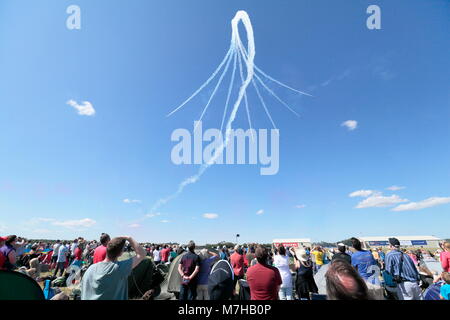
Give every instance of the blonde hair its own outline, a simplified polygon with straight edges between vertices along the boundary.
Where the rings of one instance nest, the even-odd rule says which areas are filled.
[[[443,272],[441,276],[444,281],[448,284],[450,284],[450,273],[446,272]]]

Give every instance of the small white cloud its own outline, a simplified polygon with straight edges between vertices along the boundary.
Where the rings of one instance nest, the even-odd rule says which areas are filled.
[[[167,220],[161,220],[161,223],[168,223],[171,221]]]
[[[42,222],[52,222],[56,220],[52,218],[51,218],[37,218],[37,221]]]
[[[385,189],[392,191],[396,191],[401,190],[407,188],[403,186],[398,186],[394,185]]]
[[[139,228],[141,225],[137,223],[134,223],[127,226],[130,228]]]
[[[377,194],[371,196],[360,202],[356,207],[357,208],[379,207],[385,207],[394,205],[398,203],[410,201],[406,199],[402,199],[398,196],[397,195],[385,196],[382,195],[377,193]]]
[[[83,100],[82,105],[78,104],[77,102],[73,100],[69,100],[68,102],[67,100],[67,104],[77,110],[79,115],[91,116],[95,115],[95,110],[90,102],[86,101],[84,101]]]
[[[359,191],[355,191],[349,194],[349,197],[367,197],[375,193],[374,192],[373,190],[357,190]]]
[[[48,235],[46,234],[51,234],[55,233],[47,229],[35,229],[31,231],[35,234],[41,234]]]
[[[148,213],[150,214],[146,214],[147,219],[148,218],[152,218],[156,216],[160,216],[162,214],[160,213]]]
[[[78,228],[86,228],[91,227],[96,224],[96,221],[92,219],[88,218],[83,218],[85,219],[76,220],[56,221],[52,222],[52,225],[59,226],[71,229]]]
[[[202,215],[204,217],[202,218],[211,219],[216,219],[220,216],[218,214],[214,213],[206,213]]]
[[[123,202],[126,203],[141,203],[141,200],[129,199],[124,199]]]
[[[264,210],[262,209],[259,210],[255,213],[258,215],[262,215],[264,212]]]
[[[358,122],[354,120],[348,120],[344,122],[340,125],[343,126],[347,127],[349,131],[352,131],[356,129],[358,124]]]
[[[300,205],[296,205],[295,208],[299,209],[304,208],[307,206],[303,204],[298,204]]]
[[[422,201],[416,202],[412,202],[405,204],[400,205],[392,209],[392,211],[403,211],[416,210],[420,210],[426,208],[433,207],[439,205],[450,203],[450,197],[432,197]]]

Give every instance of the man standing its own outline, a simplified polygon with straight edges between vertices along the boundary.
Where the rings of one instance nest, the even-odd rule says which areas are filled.
[[[102,233],[100,239],[100,241],[101,245],[97,247],[94,251],[93,263],[95,264],[96,263],[101,262],[104,260],[105,260],[107,253],[107,246],[110,240],[110,236],[108,234],[104,233]]]
[[[320,247],[322,246],[316,246],[312,252],[311,250],[311,256],[313,257],[312,262],[313,260],[314,272],[315,273],[317,273],[324,263],[323,258],[324,260],[324,253],[322,248]]]
[[[346,253],[347,248],[346,248],[345,244],[341,243],[338,243],[337,248],[338,246],[338,253],[334,254],[332,258],[332,262],[333,262],[337,260],[341,260],[345,261],[350,264],[351,264],[352,259],[350,255]]]
[[[244,278],[244,256],[243,256],[241,247],[237,244],[234,249],[234,253],[230,256],[230,262],[234,272],[234,284],[233,288],[235,289],[237,281]]]
[[[152,253],[153,255],[153,260],[156,265],[158,265],[161,261],[161,256],[160,247],[158,246],[156,246]]]
[[[90,266],[83,276],[81,283],[81,300],[128,300],[128,278],[134,268],[139,265],[146,255],[145,250],[131,237],[126,236],[114,238],[107,243],[106,258],[102,261]],[[135,252],[136,256],[127,260],[119,261],[117,260],[123,254],[127,240]]]
[[[178,267],[178,271],[182,278],[180,290],[180,295],[179,300],[195,300],[197,295],[197,275],[200,269],[200,258],[195,252],[195,243],[191,240],[188,245],[188,252],[181,259],[180,263]]]
[[[70,249],[70,258],[69,263],[70,265],[75,258],[75,251],[78,246],[78,239],[75,239],[72,243]]]
[[[62,276],[64,272],[65,268],[65,266],[69,250],[66,245],[67,245],[67,242],[63,242],[60,246],[57,253],[57,262],[56,260],[57,265],[54,274],[55,277],[57,274],[59,270],[60,272],[60,276]]]
[[[251,300],[278,300],[278,295],[279,289],[282,283],[282,279],[278,269],[267,264],[268,254],[267,249],[259,245],[255,253],[258,263],[247,270],[247,279],[250,289]]]
[[[379,257],[380,267],[383,271],[385,263],[385,254],[381,248],[378,248],[378,253]]]
[[[51,259],[50,269],[56,268],[58,255],[58,252],[61,245],[61,241],[59,240],[57,240],[55,244],[54,244],[52,248],[53,248]]]
[[[422,300],[422,293],[418,283],[420,278],[417,270],[411,258],[400,250],[400,243],[398,239],[394,238],[389,238],[389,240],[391,251],[386,254],[385,261],[385,269],[394,279],[397,284],[397,295],[400,300]]]
[[[166,243],[163,247],[163,248],[160,252],[161,259],[162,263],[164,263],[168,262],[169,253],[170,249],[168,245]]]
[[[373,275],[369,267],[377,264],[375,259],[370,251],[363,250],[361,243],[358,239],[354,237],[350,239],[353,247],[356,251],[352,254],[351,258],[351,262],[358,272],[362,278],[366,281]]]

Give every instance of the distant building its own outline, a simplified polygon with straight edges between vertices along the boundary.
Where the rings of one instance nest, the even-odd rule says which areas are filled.
[[[299,239],[274,239],[272,243],[274,245],[273,246],[277,247],[281,245],[285,247],[300,247],[304,246],[307,247],[311,247],[311,239],[307,238],[303,238]]]
[[[362,243],[364,248],[385,247],[389,247],[389,243],[388,239],[392,237],[397,238],[400,242],[401,246],[408,247],[438,248],[440,239],[434,236],[377,236],[375,237],[359,237],[359,239]]]

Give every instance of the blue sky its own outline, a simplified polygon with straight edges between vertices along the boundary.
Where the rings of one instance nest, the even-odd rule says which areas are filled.
[[[450,186],[450,136],[449,53],[450,7],[446,0],[412,1],[277,1],[243,0],[209,1],[5,0],[0,3],[0,94],[1,100],[0,133],[0,234],[20,234],[27,237],[60,238],[97,238],[102,231],[117,235],[131,235],[142,241],[186,241],[193,239],[199,243],[234,240],[235,233],[241,234],[240,241],[268,242],[275,238],[309,237],[315,240],[335,241],[352,236],[389,235],[433,235],[449,238]],[[146,216],[156,201],[173,193],[181,181],[197,172],[199,165],[175,165],[170,161],[172,131],[178,128],[192,129],[212,91],[211,85],[181,110],[168,119],[167,114],[182,102],[206,80],[227,53],[231,35],[230,22],[238,10],[246,10],[253,24],[256,47],[256,64],[267,73],[292,87],[311,93],[313,98],[294,94],[272,83],[270,87],[300,114],[300,118],[295,117],[274,99],[267,96],[266,101],[280,132],[280,170],[275,176],[261,176],[257,165],[213,165],[196,184],[188,186],[180,196],[158,209],[153,217]],[[203,120],[203,128],[219,128],[227,86],[222,86]],[[255,93],[249,89],[250,112],[255,129],[270,128],[270,124]],[[66,29],[66,8],[73,3],[81,7],[81,30]],[[373,3],[381,7],[381,30],[368,30],[366,8]],[[67,102],[90,101],[96,115],[80,115]],[[241,108],[232,127],[248,129],[245,111]],[[358,121],[356,129],[350,130],[341,124],[348,120]],[[204,219],[204,213],[216,213],[216,219]]]

